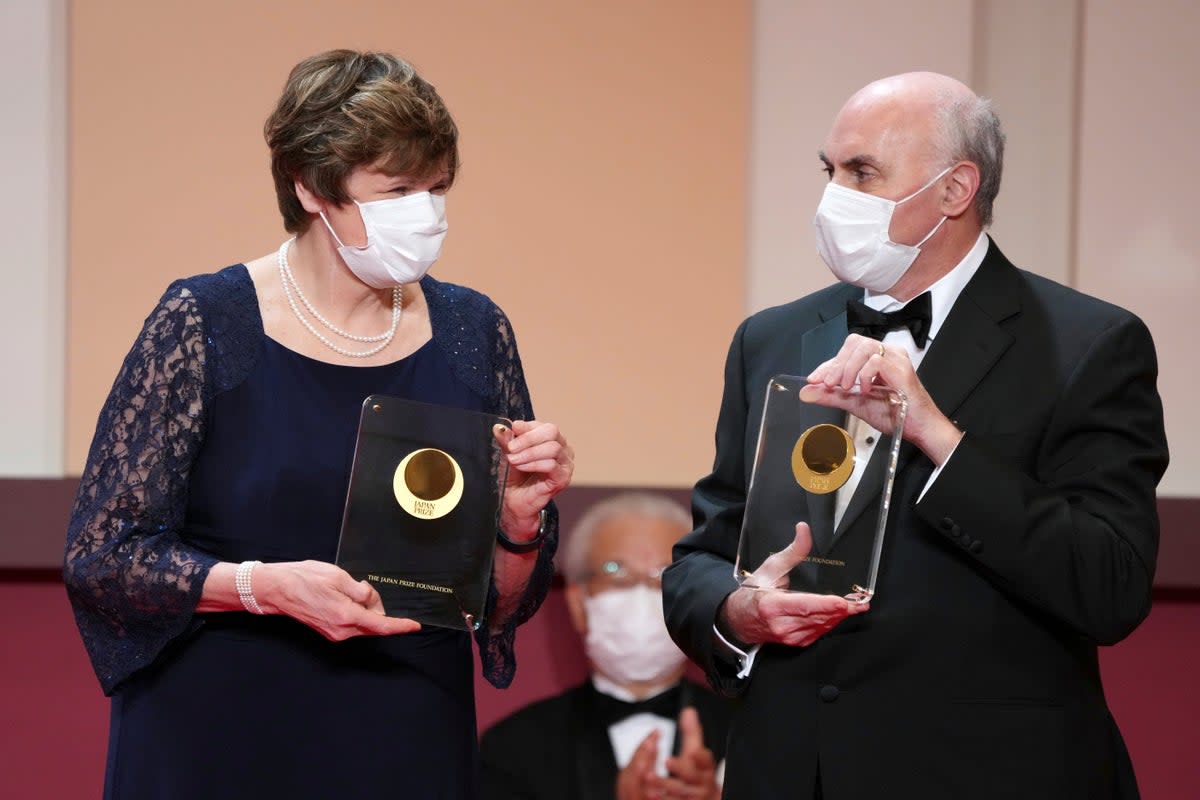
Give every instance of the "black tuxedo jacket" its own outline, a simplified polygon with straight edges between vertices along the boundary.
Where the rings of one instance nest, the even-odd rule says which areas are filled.
[[[597,692],[589,681],[566,692],[533,704],[496,723],[481,737],[482,800],[613,800],[618,771],[606,725],[597,719],[593,706]],[[729,701],[685,680],[681,684],[681,710],[685,705],[697,708],[706,744],[718,762],[724,757],[730,710]]]
[[[810,797],[818,764],[826,800],[887,796],[907,798],[1073,798],[1097,800],[1138,796],[1127,752],[1105,703],[1097,662],[1097,645],[1117,642],[1133,630],[1149,611],[1158,534],[1154,489],[1168,462],[1153,343],[1144,323],[1128,312],[1012,266],[991,242],[985,260],[954,304],[918,371],[936,403],[966,434],[921,502],[916,501],[934,465],[907,442],[902,448],[876,590],[869,612],[848,619],[808,648],[765,645],[745,682],[715,644],[712,627],[721,602],[736,587],[732,569],[767,382],[776,373],[805,375],[836,352],[847,335],[845,304],[862,290],[842,284],[748,318],[738,329],[728,355],[713,471],[696,485],[692,502],[697,528],[679,544],[663,582],[668,626],[679,645],[704,667],[715,687],[738,696],[727,754],[726,797],[738,798]],[[853,536],[874,524],[878,509],[852,501],[837,535]]]

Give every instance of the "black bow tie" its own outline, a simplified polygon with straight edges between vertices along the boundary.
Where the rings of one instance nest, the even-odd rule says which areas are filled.
[[[680,688],[676,687],[644,700],[629,702],[618,699],[596,690],[595,709],[600,722],[606,727],[639,713],[651,713],[674,721],[680,712]]]
[[[931,293],[926,291],[896,311],[890,312],[877,311],[859,300],[848,300],[847,305],[847,320],[849,332],[864,335],[881,341],[889,331],[905,327],[909,329],[918,348],[923,349],[927,343],[931,321]]]

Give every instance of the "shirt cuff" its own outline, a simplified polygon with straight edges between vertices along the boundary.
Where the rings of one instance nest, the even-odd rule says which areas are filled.
[[[923,498],[925,494],[932,486],[942,471],[952,459],[955,451],[962,440],[961,435],[958,441],[945,461],[940,465],[935,467],[918,497],[916,502],[919,503]]]
[[[732,660],[736,660],[740,668],[736,676],[739,680],[748,677],[753,667],[757,655],[762,645],[757,643],[745,651],[733,644],[725,637],[721,633],[714,623],[713,632],[720,646],[724,648],[727,654]]]

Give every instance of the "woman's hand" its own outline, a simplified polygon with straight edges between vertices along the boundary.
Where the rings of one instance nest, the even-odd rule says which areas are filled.
[[[380,594],[366,581],[356,581],[343,569],[327,562],[309,561],[258,564],[251,575],[255,597],[264,612],[287,615],[309,626],[330,640],[339,641],[361,635],[388,635],[415,632],[421,625],[411,619],[386,617]]]
[[[515,420],[511,430],[498,425],[494,432],[508,460],[509,468],[501,515],[501,527],[509,538],[518,541],[532,539],[537,533],[540,521],[539,514],[549,501],[569,484],[574,470],[573,451],[555,424],[545,422]]]

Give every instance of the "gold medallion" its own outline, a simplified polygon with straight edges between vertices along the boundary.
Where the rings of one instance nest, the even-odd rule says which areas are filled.
[[[791,464],[795,479],[801,487],[814,494],[826,494],[836,490],[846,483],[853,471],[855,449],[848,432],[836,425],[825,423],[808,428],[798,439],[792,451]]]
[[[435,519],[444,516],[454,509],[462,498],[464,481],[461,468],[449,454],[435,448],[424,448],[411,453],[402,460],[394,472],[393,488],[397,501],[404,510],[413,516],[422,519]]]

